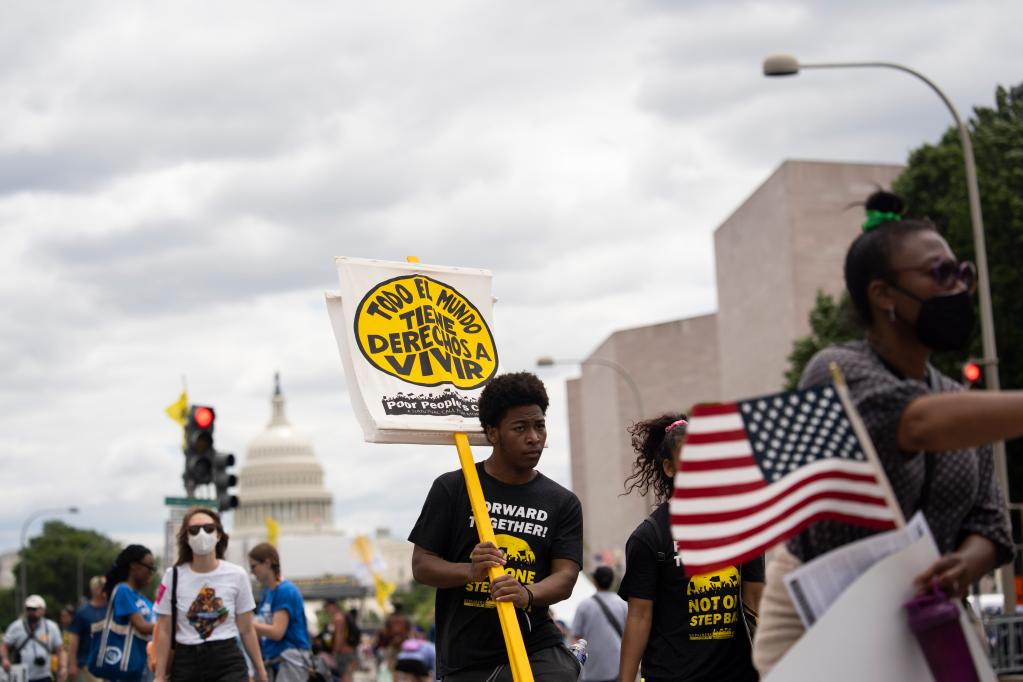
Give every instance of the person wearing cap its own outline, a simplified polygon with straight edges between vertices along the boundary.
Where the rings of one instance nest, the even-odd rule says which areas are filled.
[[[89,580],[90,599],[77,610],[69,627],[70,639],[68,650],[69,656],[69,678],[76,682],[92,682],[97,679],[89,672],[87,664],[90,650],[92,634],[91,630],[93,623],[103,620],[106,614],[107,599],[104,589],[105,580],[104,576],[94,576]]]
[[[16,620],[8,627],[0,644],[0,661],[5,672],[10,673],[12,658],[16,658],[24,665],[29,682],[49,682],[53,680],[50,662],[51,655],[58,655],[58,665],[57,678],[58,682],[66,682],[68,671],[67,656],[62,644],[61,633],[56,623],[44,617],[46,605],[45,601],[40,595],[30,595],[24,602],[25,612],[23,617]]]
[[[586,681],[611,681],[618,680],[621,641],[628,610],[627,603],[611,590],[615,576],[614,570],[608,566],[598,566],[592,575],[597,592],[579,605],[574,617],[572,630],[575,640],[583,639],[587,641],[588,657],[580,679]]]

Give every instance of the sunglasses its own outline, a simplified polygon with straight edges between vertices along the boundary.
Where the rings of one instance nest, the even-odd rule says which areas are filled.
[[[208,523],[206,524],[202,524],[190,525],[187,530],[190,535],[197,536],[201,530],[205,531],[208,534],[212,534],[217,531],[217,526],[213,523]]]
[[[158,568],[154,565],[145,563],[140,561],[139,564],[150,572],[155,572]]]
[[[943,289],[952,289],[957,282],[962,282],[971,292],[975,289],[977,278],[977,270],[975,264],[969,261],[960,262],[953,259],[944,259],[928,265],[905,268],[890,269],[890,273],[913,271],[926,273],[931,276],[935,283]]]

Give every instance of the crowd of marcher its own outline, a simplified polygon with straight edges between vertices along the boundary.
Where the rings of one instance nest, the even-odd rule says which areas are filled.
[[[579,605],[572,625],[555,621],[549,607],[570,597],[583,563],[583,511],[576,495],[536,470],[546,442],[547,392],[538,377],[522,371],[492,378],[478,397],[479,419],[492,452],[475,467],[496,533],[495,542],[479,542],[463,472],[452,471],[435,479],[411,533],[413,578],[436,589],[435,636],[429,637],[401,611],[389,615],[375,635],[361,631],[358,614],[331,600],[324,603],[324,627],[312,636],[300,590],[282,576],[282,560],[274,546],[262,543],[248,552],[249,569],[262,591],[257,605],[248,571],[223,559],[229,538],[216,511],[197,507],[186,513],[177,537],[177,561],[162,576],[154,604],[145,596],[156,569],[152,552],[137,544],[123,550],[106,576],[91,579],[88,603],[61,612],[61,626],[45,618],[46,602],[36,594],[24,600],[24,615],[8,627],[0,647],[4,671],[20,660],[30,681],[78,679],[280,681],[329,680],[352,682],[368,667],[401,682],[512,682],[508,647],[494,607],[501,602],[513,606],[534,679],[544,682],[633,680],[753,682],[769,672],[804,630],[784,586],[784,577],[802,563],[875,532],[835,520],[815,522],[772,552],[769,563],[760,557],[704,575],[689,575],[672,538],[668,509],[688,427],[687,415],[672,410],[632,424],[633,472],[624,482],[626,491],[652,495],[657,504],[626,541],[625,570],[615,592],[615,572],[606,566],[592,572],[596,595]],[[963,349],[973,327],[974,266],[958,261],[931,221],[905,218],[897,196],[880,190],[867,199],[863,232],[848,249],[844,270],[847,291],[863,329],[862,340],[823,349],[806,366],[800,386],[810,387],[830,381],[832,364],[840,368],[903,514],[923,511],[943,556],[914,580],[920,590],[933,583],[956,599],[983,575],[1012,558],[1013,547],[1003,494],[996,486],[990,442],[1023,436],[1023,391],[968,392],[929,362],[933,352]]]

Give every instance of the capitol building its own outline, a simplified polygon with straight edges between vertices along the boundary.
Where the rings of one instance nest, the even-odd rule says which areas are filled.
[[[271,517],[280,525],[282,532],[317,533],[333,530],[333,504],[331,495],[324,486],[322,467],[318,462],[311,442],[291,426],[285,414],[285,402],[278,373],[275,378],[271,418],[265,430],[254,438],[250,444],[239,478],[239,506],[234,513],[234,536],[266,536],[266,518]]]
[[[239,505],[234,511],[226,559],[247,567],[247,554],[252,547],[268,540],[268,518],[280,528],[276,544],[281,557],[282,575],[298,586],[305,598],[357,598],[372,594],[372,578],[351,547],[355,537],[335,527],[333,499],[324,482],[324,473],[311,442],[293,427],[286,414],[286,403],[278,373],[275,377],[270,419],[264,430],[251,441],[239,472]],[[378,531],[371,540],[379,560],[377,567],[384,578],[402,588],[411,582],[411,543],[391,539],[386,531]]]

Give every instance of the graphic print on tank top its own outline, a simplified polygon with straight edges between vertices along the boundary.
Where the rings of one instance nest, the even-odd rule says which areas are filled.
[[[689,619],[689,640],[713,640],[730,639],[734,637],[736,624],[738,620],[738,609],[740,590],[739,570],[735,567],[730,566],[717,571],[694,576],[688,581],[687,589]]]
[[[504,554],[507,562],[504,568],[505,572],[513,576],[523,585],[527,586],[536,582],[536,572],[533,568],[536,562],[536,557],[534,551],[526,541],[513,535],[503,534],[496,534],[495,543]],[[473,607],[493,608],[497,605],[489,596],[490,585],[489,580],[469,583],[465,588],[467,592],[478,594],[482,593],[485,597],[468,596],[463,600],[463,605]]]
[[[208,639],[218,625],[226,621],[228,616],[228,609],[224,606],[221,598],[217,597],[215,589],[209,586],[203,586],[187,612],[187,619],[202,639]]]

